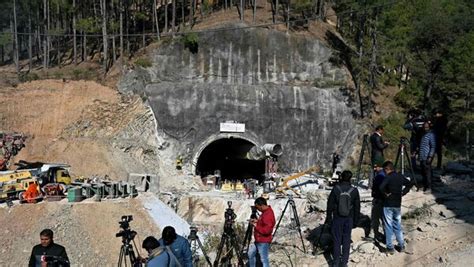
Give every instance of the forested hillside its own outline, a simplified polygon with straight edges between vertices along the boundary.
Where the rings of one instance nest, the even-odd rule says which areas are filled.
[[[394,101],[404,109],[418,108],[429,114],[435,108],[444,110],[449,117],[452,139],[469,143],[469,131],[474,121],[472,106],[474,47],[474,2],[466,0],[276,0],[121,0],[1,0],[0,21],[0,64],[14,64],[17,72],[25,80],[38,78],[27,74],[33,69],[46,69],[87,62],[97,62],[101,64],[104,76],[115,63],[125,64],[139,49],[168,38],[181,38],[190,47],[199,45],[199,33],[210,29],[197,29],[196,25],[217,14],[227,14],[228,20],[235,18],[245,23],[240,27],[273,27],[290,32],[305,32],[310,22],[335,24],[335,28],[343,37],[328,32],[325,38],[339,53],[335,61],[348,67],[352,75],[356,102],[358,106],[358,116],[371,118],[374,110],[373,96],[386,87],[399,88]]]

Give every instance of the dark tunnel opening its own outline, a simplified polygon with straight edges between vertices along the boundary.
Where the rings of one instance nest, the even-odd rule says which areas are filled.
[[[245,179],[252,178],[260,180],[263,180],[265,171],[265,160],[249,160],[245,158],[246,153],[255,145],[246,140],[238,138],[229,138],[225,139],[220,139],[215,141],[210,144],[203,150],[198,159],[195,173],[203,177],[214,174],[216,170],[220,170],[222,180],[229,180],[233,181],[238,180],[242,181]]]

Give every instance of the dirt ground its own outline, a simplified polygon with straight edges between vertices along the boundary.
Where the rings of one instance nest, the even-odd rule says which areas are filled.
[[[72,167],[72,173],[79,176],[106,175],[114,179],[122,178],[121,162],[112,157],[110,141],[114,135],[125,127],[139,114],[144,113],[145,108],[139,99],[122,97],[113,89],[91,81],[41,80],[19,84],[15,87],[0,87],[0,130],[20,132],[27,134],[26,147],[12,160],[12,164],[20,160],[69,163]]]
[[[118,260],[121,244],[121,238],[114,235],[120,231],[119,222],[122,215],[133,215],[133,220],[130,224],[131,229],[137,231],[138,235],[135,239],[137,246],[141,249],[141,243],[145,237],[149,235],[160,236],[160,231],[150,219],[139,200],[133,199],[105,200],[101,202],[96,202],[89,200],[77,203],[68,203],[66,198],[59,202],[45,202],[34,204],[15,205],[10,209],[3,203],[0,207],[0,224],[4,226],[0,239],[2,246],[0,250],[0,266],[26,266],[30,256],[32,247],[39,243],[39,232],[45,228],[51,228],[54,232],[54,241],[66,247],[69,258],[73,266],[115,266]]]

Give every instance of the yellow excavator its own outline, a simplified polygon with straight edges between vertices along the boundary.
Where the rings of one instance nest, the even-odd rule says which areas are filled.
[[[290,190],[294,192],[296,196],[300,197],[301,196],[298,190],[295,189],[288,185],[289,182],[298,178],[304,175],[314,172],[318,172],[321,168],[318,166],[314,166],[306,170],[292,175],[282,179],[281,181],[281,185],[277,186],[275,190],[276,196],[279,197],[285,197],[286,195],[287,190]]]

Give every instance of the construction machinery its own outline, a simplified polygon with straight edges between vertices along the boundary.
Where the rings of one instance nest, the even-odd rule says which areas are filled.
[[[18,199],[22,202],[25,201],[29,203],[33,203],[37,201],[41,198],[41,193],[38,181],[37,181],[36,177],[31,176],[31,173],[22,172],[18,174],[16,173],[12,173],[5,175],[0,175],[0,201],[12,200],[13,199]]]
[[[277,197],[284,197],[288,194],[285,193],[289,190],[293,191],[295,195],[300,197],[301,196],[299,192],[299,191],[288,185],[289,182],[307,174],[314,172],[320,171],[320,167],[316,166],[314,166],[306,170],[292,175],[282,179],[280,184],[275,190]]]

